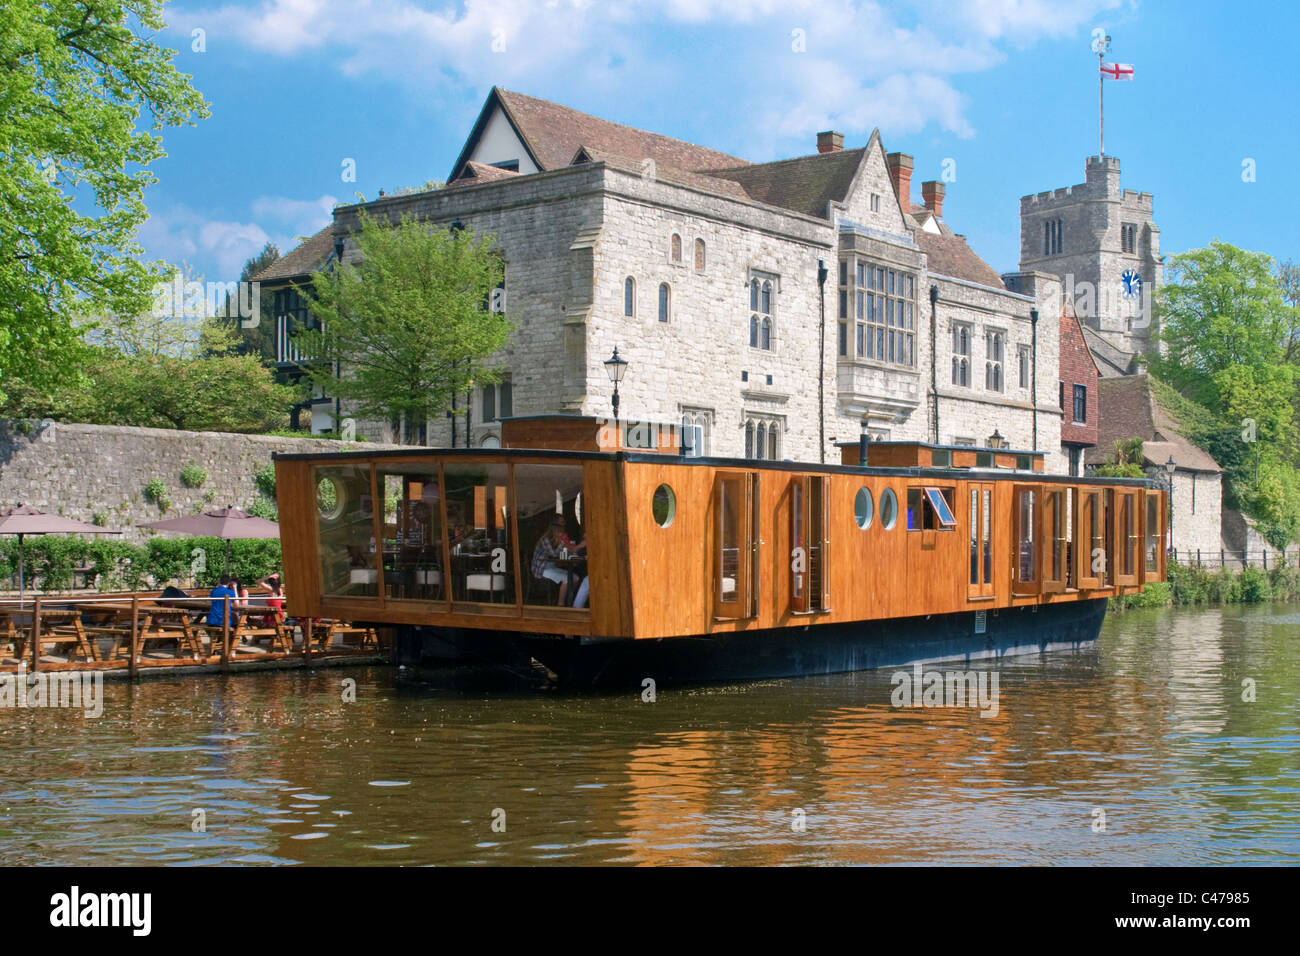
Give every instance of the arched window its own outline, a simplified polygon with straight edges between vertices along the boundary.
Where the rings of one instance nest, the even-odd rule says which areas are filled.
[[[755,452],[756,450],[755,458],[760,459],[765,458],[767,439],[767,433],[766,424],[760,422],[757,429],[757,438]]]
[[[681,239],[680,235],[674,233],[671,238],[670,249],[671,261],[676,262],[681,262],[682,252]]]
[[[635,281],[631,276],[625,277],[624,290],[624,315],[630,317],[635,315]]]
[[[757,315],[751,315],[750,328],[750,346],[757,348],[759,345],[760,336],[759,327],[759,320]]]
[[[761,311],[765,314],[771,314],[771,295],[772,289],[770,281],[764,281],[762,285],[761,294]]]
[[[774,422],[769,428],[768,434],[769,444],[769,449],[768,458],[774,460],[778,458],[777,426]]]
[[[670,294],[668,283],[661,283],[659,287],[658,318],[660,322],[668,323],[669,319]]]
[[[705,270],[705,244],[702,239],[696,238],[694,245],[694,266],[696,270]]]
[[[771,350],[771,319],[764,317],[762,321],[761,332],[761,348],[767,350]]]
[[[757,312],[759,307],[759,284],[757,279],[752,279],[750,285],[750,307],[751,311]]]
[[[754,428],[754,423],[748,420],[745,427],[745,458],[753,458]]]

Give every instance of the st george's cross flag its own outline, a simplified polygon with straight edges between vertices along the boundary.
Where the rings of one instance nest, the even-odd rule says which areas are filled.
[[[1132,64],[1114,63],[1103,63],[1100,68],[1100,71],[1103,76],[1116,80],[1123,81],[1132,81],[1134,77],[1134,68]]]

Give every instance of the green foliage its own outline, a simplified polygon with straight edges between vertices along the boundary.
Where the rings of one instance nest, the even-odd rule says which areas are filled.
[[[1300,538],[1300,476],[1295,467],[1300,455],[1300,434],[1295,423],[1300,412],[1300,368],[1293,361],[1300,356],[1300,271],[1288,262],[1275,269],[1270,257],[1217,241],[1172,259],[1166,284],[1157,294],[1157,308],[1162,324],[1161,340],[1168,354],[1151,356],[1150,369],[1166,381],[1155,384],[1157,399],[1179,422],[1184,437],[1205,449],[1224,469],[1225,504],[1252,517],[1267,540],[1280,550]]]
[[[1171,586],[1174,605],[1188,606],[1206,603],[1209,596],[1209,574],[1203,568],[1170,562],[1167,569],[1168,582]]]
[[[141,310],[159,273],[156,267],[142,261],[135,233],[147,217],[142,191],[155,180],[148,165],[165,155],[157,130],[207,117],[207,104],[173,64],[175,51],[155,38],[166,28],[161,0],[99,0],[92,4],[70,0],[6,0],[0,22],[0,293],[0,402],[14,380],[39,393],[76,379],[82,337],[75,320],[102,310],[130,314]]]
[[[265,497],[274,501],[276,497],[276,474],[274,464],[270,463],[255,473],[253,480],[258,492]]]
[[[157,504],[160,510],[165,512],[170,506],[170,497],[165,484],[161,479],[153,478],[148,481],[143,490],[143,496],[146,501]]]
[[[1300,601],[1300,567],[1272,567],[1269,572],[1269,581],[1274,600],[1290,602]]]
[[[1145,585],[1142,592],[1125,594],[1117,598],[1111,598],[1109,603],[1110,609],[1123,609],[1156,608],[1165,607],[1171,603],[1173,591],[1170,582],[1152,582]]]
[[[1095,470],[1095,474],[1104,477],[1140,478],[1147,477],[1143,465],[1143,441],[1140,437],[1126,440],[1115,440],[1113,447],[1112,454],[1100,465]]]
[[[1244,603],[1261,603],[1270,601],[1273,597],[1271,582],[1269,574],[1260,568],[1250,567],[1241,571],[1239,577],[1239,599]]]
[[[278,509],[273,500],[269,500],[263,497],[259,497],[252,502],[246,510],[251,515],[271,520],[278,520]]]
[[[267,294],[260,297],[260,313],[256,324],[246,328],[240,318],[229,319],[239,339],[236,349],[239,354],[253,356],[265,365],[275,362],[275,334],[274,295]],[[241,272],[240,282],[249,282],[281,257],[278,247],[269,241],[257,255],[247,260]]]
[[[1207,578],[1207,602],[1215,604],[1227,604],[1240,603],[1242,598],[1241,575],[1225,568],[1216,572],[1208,573]]]
[[[182,484],[187,488],[196,489],[202,486],[207,480],[207,472],[191,460],[187,462],[180,472],[180,479]]]
[[[88,566],[90,582],[98,576],[98,590],[105,591],[161,586],[169,582],[189,582],[195,576],[201,589],[215,586],[224,569],[226,542],[216,538],[155,538],[143,545],[108,539],[89,540],[70,536],[41,536],[27,539],[25,548],[27,583],[47,591],[63,591],[71,588],[74,568]],[[280,569],[281,550],[279,539],[247,539],[231,541],[231,572],[242,581],[254,582]],[[18,570],[18,549],[16,539],[0,537],[0,575],[6,580]],[[194,576],[196,550],[203,552],[206,568]]]
[[[98,511],[93,514],[91,524],[102,527],[107,525],[108,521],[108,514],[102,511]]]
[[[497,382],[500,373],[486,364],[487,358],[505,346],[515,323],[486,307],[505,273],[490,235],[478,236],[468,229],[453,233],[443,227],[404,216],[397,223],[373,218],[362,209],[354,239],[361,261],[330,272],[316,271],[309,288],[300,289],[313,316],[323,324],[324,330],[302,330],[295,337],[306,353],[327,360],[303,367],[313,381],[347,400],[359,418],[386,421],[402,414],[409,421],[427,421],[450,409],[453,396],[466,392],[473,381],[482,384]],[[336,379],[331,368],[338,362],[343,374]]]

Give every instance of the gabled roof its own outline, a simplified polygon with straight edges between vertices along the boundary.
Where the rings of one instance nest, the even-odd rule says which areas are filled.
[[[459,177],[454,181],[447,183],[448,187],[455,186],[474,185],[518,176],[519,172],[473,161],[469,161],[465,165]]]
[[[1209,454],[1183,437],[1179,430],[1180,424],[1155,400],[1148,375],[1143,373],[1099,380],[1098,444],[1086,451],[1085,460],[1090,464],[1099,464],[1112,453],[1115,442],[1138,438],[1144,441],[1143,453],[1147,465],[1161,467],[1171,456],[1179,468],[1200,472],[1219,473],[1222,469]]]
[[[741,185],[731,180],[656,163],[653,174],[655,179],[747,201],[752,198]],[[590,146],[583,146],[574,157],[573,166],[585,162],[602,162],[625,171],[643,175],[647,172],[641,162],[635,158],[621,155]]]
[[[679,140],[605,120],[552,102],[513,92],[493,86],[476,123],[453,167],[450,179],[459,175],[494,109],[499,105],[515,129],[534,163],[542,172],[567,166],[579,148],[586,146],[637,159],[652,159],[657,164],[688,171],[742,165],[746,161],[734,156]]]
[[[847,196],[866,148],[857,148],[810,155],[791,159],[705,170],[707,176],[731,180],[739,184],[750,197],[757,201],[819,218],[827,218],[829,201],[842,202]]]
[[[327,226],[275,261],[260,273],[252,277],[253,281],[264,282],[305,276],[322,267],[331,257],[334,251],[333,224]]]
[[[927,256],[927,268],[930,273],[955,278],[1005,291],[1006,287],[1000,275],[969,247],[964,238],[941,226],[943,233],[935,234],[920,227],[913,231],[913,238],[918,246]]]

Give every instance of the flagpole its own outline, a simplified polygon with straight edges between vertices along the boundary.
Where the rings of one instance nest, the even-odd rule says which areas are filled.
[[[1103,53],[1098,53],[1098,58],[1099,70],[1098,74],[1099,86],[1099,156],[1104,158],[1104,88],[1103,57]]]

